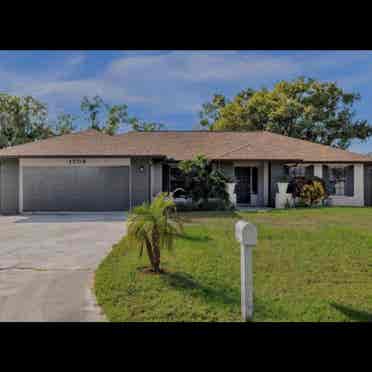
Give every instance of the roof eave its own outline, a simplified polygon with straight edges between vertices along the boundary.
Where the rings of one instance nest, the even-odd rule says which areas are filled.
[[[162,159],[166,158],[166,156],[157,154],[153,155],[145,155],[141,154],[137,155],[130,154],[116,155],[109,155],[91,154],[87,155],[81,154],[66,154],[62,155],[0,155],[0,159],[7,159],[30,158],[153,158]]]

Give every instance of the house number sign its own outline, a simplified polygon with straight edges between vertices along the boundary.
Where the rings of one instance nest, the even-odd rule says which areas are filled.
[[[69,159],[68,162],[69,165],[75,165],[86,164],[86,160],[84,159]]]

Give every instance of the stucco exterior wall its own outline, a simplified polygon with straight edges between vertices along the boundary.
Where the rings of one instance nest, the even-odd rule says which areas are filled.
[[[219,168],[223,171],[226,176],[232,178],[234,177],[234,166],[233,162],[219,162],[218,164]]]
[[[277,184],[281,178],[285,175],[285,171],[284,167],[285,163],[279,162],[272,162],[271,165],[271,181],[270,190],[271,190],[270,194],[269,205],[274,206],[275,206],[275,196],[278,191]]]
[[[0,213],[1,215],[2,209],[2,183],[1,178],[2,180],[2,162],[0,159]]]
[[[151,181],[150,177],[151,169],[150,160],[148,159],[133,158],[131,161],[131,182],[130,186],[131,200],[131,208],[141,204],[146,201],[150,201],[150,183]],[[143,171],[140,171],[142,167]]]
[[[158,162],[159,163],[153,163],[151,166],[151,195],[152,199],[158,194],[162,192],[163,184],[162,186],[163,179],[163,175],[162,173],[163,167],[162,163]]]
[[[19,197],[19,163],[17,159],[7,159],[2,161],[2,164],[0,168],[1,175],[0,176],[0,188],[1,194],[0,192],[1,203],[0,201],[1,209],[1,213],[8,214],[18,213],[19,209],[18,201]]]
[[[372,206],[372,165],[368,165],[364,166],[364,192],[365,206]]]
[[[262,162],[261,164],[258,168],[258,183],[257,187],[258,191],[257,196],[257,206],[264,206],[265,204],[265,200],[264,202],[265,196],[265,192],[264,173],[264,165]]]

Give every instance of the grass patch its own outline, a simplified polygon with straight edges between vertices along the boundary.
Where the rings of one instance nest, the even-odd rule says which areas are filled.
[[[138,322],[147,321],[240,321],[240,249],[234,238],[234,223],[241,218],[248,220],[258,226],[259,244],[254,253],[255,321],[372,321],[372,208],[317,208],[309,209],[275,210],[268,212],[192,212],[183,214],[185,221],[185,235],[177,239],[174,252],[163,252],[162,263],[167,273],[160,275],[151,275],[141,272],[138,268],[147,264],[147,256],[139,258],[136,249],[126,249],[124,240],[116,245],[96,271],[95,289],[98,301],[109,320]]]

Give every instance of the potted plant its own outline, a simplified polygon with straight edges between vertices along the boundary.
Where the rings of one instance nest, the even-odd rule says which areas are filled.
[[[285,194],[287,193],[288,185],[291,179],[289,176],[282,176],[279,180],[277,184],[278,186],[278,190],[280,194]]]

